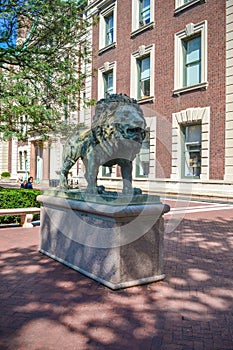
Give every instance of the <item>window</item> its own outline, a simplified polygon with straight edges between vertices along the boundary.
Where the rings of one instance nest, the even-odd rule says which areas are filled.
[[[138,77],[138,99],[140,99],[145,98],[150,96],[150,57],[144,57],[146,58],[138,59],[137,58]]]
[[[195,125],[183,125],[181,129],[182,130],[183,138],[183,169],[182,173],[183,177],[191,176],[194,177],[198,177],[199,179],[201,172],[201,126],[202,125],[199,124]]]
[[[150,23],[150,0],[140,0],[139,3],[139,27]]]
[[[106,17],[105,18],[106,37],[105,46],[109,45],[113,43],[113,36],[114,20],[113,13],[112,13]]]
[[[205,107],[189,108],[172,114],[172,166],[171,179],[175,180],[179,180],[182,178],[199,178],[202,180],[209,180],[210,164],[210,106]]]
[[[27,168],[27,151],[24,151],[24,170],[28,169]]]
[[[20,150],[19,153],[19,171],[25,171],[27,167],[27,152],[25,149],[24,151]]]
[[[186,91],[204,88],[206,89],[208,87],[207,76],[207,22],[205,21],[198,24],[189,23],[184,30],[176,34],[175,35],[175,58],[174,81],[174,95],[178,95]]]
[[[148,177],[150,168],[150,137],[149,128],[146,133],[146,137],[143,142],[142,145],[141,149],[139,153],[136,157],[136,177]]]
[[[132,0],[132,31],[131,36],[133,36],[140,32],[150,28],[150,29],[154,27],[154,1],[148,0]]]
[[[138,100],[142,103],[149,100],[153,100],[154,88],[154,71],[153,67],[154,63],[154,45],[147,46],[147,48],[143,45],[139,47],[138,51],[134,52],[131,57],[131,80],[130,93],[132,97]]]
[[[175,0],[175,14],[180,12],[181,11],[182,11],[191,7],[199,3],[203,3],[207,0]]]
[[[116,8],[117,4],[115,1],[115,3],[106,8],[100,12],[99,29],[99,54],[108,49],[115,46],[116,40]]]
[[[112,94],[113,92],[113,71],[108,72],[103,74],[104,84],[104,97],[107,97],[108,94]]]
[[[188,40],[182,40],[183,48],[184,65],[183,82],[183,86],[188,86],[197,84],[201,82],[201,37],[200,36],[196,37],[195,37]]]
[[[19,154],[19,170],[23,170],[23,158],[22,151],[20,151]]]
[[[105,62],[103,66],[98,70],[98,99],[105,98],[108,94],[112,94],[116,92],[116,62]]]
[[[108,167],[102,166],[102,176],[105,177],[111,177],[112,172],[112,168],[110,167]]]

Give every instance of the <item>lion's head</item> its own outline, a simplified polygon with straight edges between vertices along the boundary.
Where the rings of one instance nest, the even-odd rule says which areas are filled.
[[[135,141],[141,145],[145,137],[146,129],[146,123],[143,114],[142,110],[135,99],[129,98],[128,96],[120,94],[113,94],[108,97],[97,102],[95,113],[93,120],[92,128],[93,132],[97,138],[100,142],[104,140],[110,139],[115,139],[115,141],[125,139]]]

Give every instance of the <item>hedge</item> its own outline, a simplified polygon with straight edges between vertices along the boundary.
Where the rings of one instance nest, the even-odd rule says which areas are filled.
[[[2,172],[1,175],[1,177],[5,178],[9,178],[10,177],[10,173],[8,172]]]
[[[36,207],[40,207],[40,203],[36,201],[36,197],[40,194],[40,190],[28,189],[16,189],[6,188],[0,187],[0,208],[2,209],[19,208]],[[19,223],[20,221],[20,216],[2,216],[4,217],[0,217],[0,224],[7,223]]]

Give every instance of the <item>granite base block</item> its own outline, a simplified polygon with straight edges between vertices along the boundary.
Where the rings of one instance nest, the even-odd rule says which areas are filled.
[[[161,280],[165,278],[163,271],[163,246],[164,234],[163,215],[166,207],[161,203],[124,206],[116,206],[92,203],[43,195],[36,197],[42,203],[41,212],[40,252],[74,269],[114,290]]]

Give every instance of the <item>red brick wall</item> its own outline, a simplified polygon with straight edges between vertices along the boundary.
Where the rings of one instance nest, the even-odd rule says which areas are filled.
[[[203,107],[210,106],[210,179],[223,179],[224,173],[225,121],[225,9],[225,1],[214,0],[191,7],[178,15],[174,16],[174,1],[168,0],[155,0],[155,28],[144,32],[132,39],[130,35],[131,31],[131,0],[117,0],[117,47],[98,55],[98,26],[93,28],[93,68],[98,69],[107,61],[117,61],[117,74],[116,85],[117,93],[123,93],[130,94],[130,61],[131,53],[137,50],[140,45],[155,44],[155,102],[145,106],[154,110],[154,114],[157,115],[157,129],[158,137],[156,158],[162,168],[158,167],[157,177],[170,177],[171,169],[171,123],[172,113],[191,107]],[[174,81],[174,34],[184,29],[187,23],[197,23],[207,20],[208,40],[208,69],[207,78],[209,85],[206,91],[194,91],[182,94],[178,97],[173,97]],[[93,84],[92,97],[97,99],[97,74],[93,73]]]

